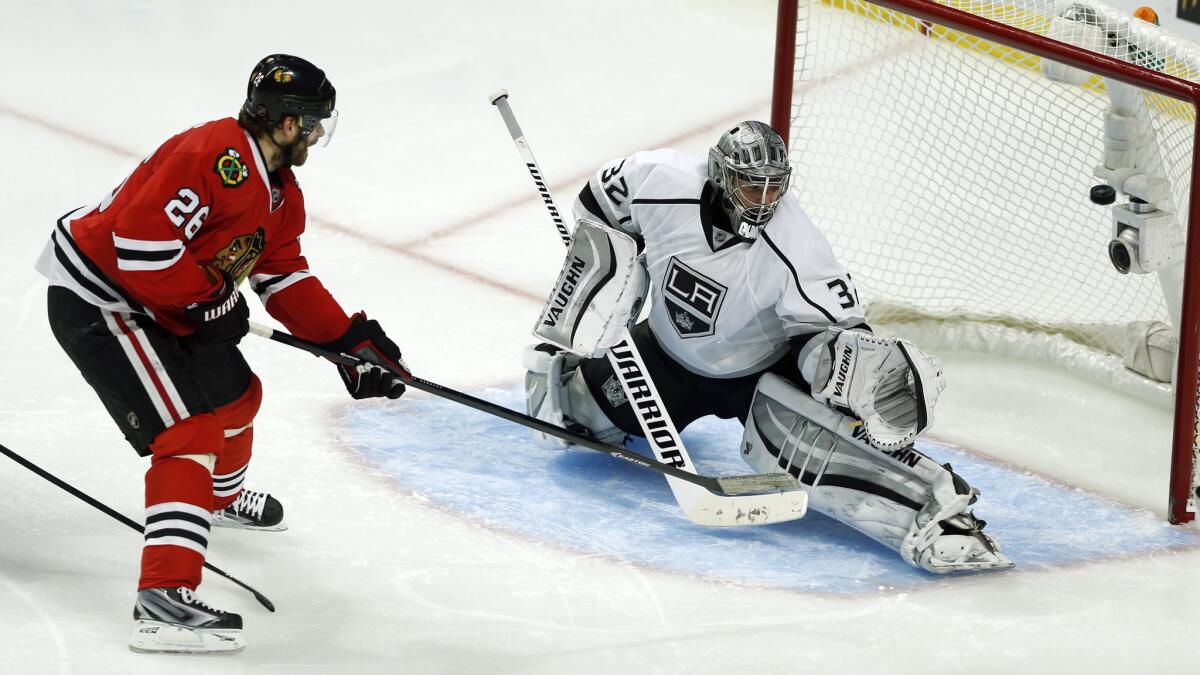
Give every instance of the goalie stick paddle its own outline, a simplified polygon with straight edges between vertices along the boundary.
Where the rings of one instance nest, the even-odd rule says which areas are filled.
[[[606,355],[629,401],[643,434],[659,461],[695,474],[695,467],[627,329],[624,329],[621,341],[606,351]],[[786,474],[772,474],[787,482],[789,488],[776,494],[750,497],[719,497],[699,491],[694,486],[680,481],[676,474],[668,474],[668,485],[684,513],[692,522],[722,526],[767,524],[801,518],[806,514],[808,496],[799,483]],[[508,102],[508,92],[502,88],[490,96],[489,101],[496,106],[521,156],[525,163],[565,245],[570,246],[571,237],[564,224],[526,139]]]
[[[0,452],[37,475],[123,524],[140,533],[144,533],[144,527],[108,506],[77,489],[15,452],[0,444]],[[206,561],[203,566],[250,592],[258,602],[271,612],[275,612],[275,607],[271,601],[258,591],[219,568]]]
[[[623,448],[573,433],[563,428],[496,404],[415,376],[408,376],[384,364],[373,364],[385,368],[398,377],[408,386],[565,440],[576,445],[615,456],[642,467],[682,479],[693,483],[715,495],[726,497],[757,494],[768,495],[795,488],[795,481],[787,474],[756,474],[740,476],[714,477],[693,474],[671,465],[653,460]],[[249,333],[302,350],[342,365],[362,365],[369,362],[354,355],[332,351],[298,337],[251,321]]]

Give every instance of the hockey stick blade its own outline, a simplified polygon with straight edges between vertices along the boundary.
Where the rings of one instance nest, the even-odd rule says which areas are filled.
[[[727,525],[749,524],[736,513],[755,511],[754,507],[765,501],[771,513],[794,513],[796,499],[807,500],[800,484],[787,474],[755,474],[738,476],[714,477],[695,474],[615,445],[605,443],[580,435],[533,417],[420,378],[409,376],[391,369],[386,364],[380,367],[387,368],[408,386],[565,440],[577,446],[608,454],[645,468],[692,483],[703,490],[696,492],[697,508],[710,513],[701,520],[692,519],[700,524]],[[327,350],[316,344],[257,323],[250,321],[250,333],[315,355],[343,365],[360,365],[365,361],[357,356]],[[740,500],[735,502],[705,501],[705,494],[716,500]],[[744,503],[749,499],[760,500],[755,504]],[[785,520],[800,517],[801,513]]]
[[[719,483],[724,494],[737,495],[762,494],[772,492],[787,492],[796,490],[797,482],[791,475],[783,473],[774,473],[770,474],[759,474],[718,477],[714,479]]]
[[[136,522],[76,488],[5,446],[0,445],[0,454],[6,455],[15,462],[80,500],[139,533],[144,533],[144,527]],[[275,612],[275,605],[263,594],[209,562],[205,561],[203,567],[220,575],[251,593],[260,604],[271,612]]]
[[[698,496],[689,494],[687,490],[676,490],[675,495],[683,511],[689,520],[700,525],[724,527],[773,524],[802,518],[807,512],[807,493],[800,491],[764,495],[719,497],[712,494],[695,491]]]

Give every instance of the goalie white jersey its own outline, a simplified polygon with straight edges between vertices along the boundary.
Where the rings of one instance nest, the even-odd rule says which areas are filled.
[[[792,338],[821,332],[832,325],[851,327],[865,324],[851,276],[834,256],[830,245],[790,193],[784,196],[769,223],[754,241],[736,237],[720,204],[720,196],[708,180],[706,159],[666,149],[641,152],[606,163],[589,181],[574,204],[577,217],[587,214],[636,238],[643,246],[652,285],[649,321],[654,336],[667,354],[694,373],[708,377],[731,378],[762,370],[782,356]]]

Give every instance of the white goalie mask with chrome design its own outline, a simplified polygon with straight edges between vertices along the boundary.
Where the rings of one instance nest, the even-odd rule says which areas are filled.
[[[709,151],[709,179],[721,192],[722,205],[738,235],[748,239],[755,239],[759,231],[769,220],[790,183],[791,167],[788,161],[786,147],[780,135],[767,124],[756,121],[744,121],[725,133]]]

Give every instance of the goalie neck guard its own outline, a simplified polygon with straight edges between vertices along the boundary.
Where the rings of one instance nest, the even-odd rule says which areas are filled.
[[[772,216],[776,207],[789,186],[791,170],[785,144],[777,132],[768,125],[757,121],[744,121],[725,133],[709,151],[708,179],[720,190],[722,206],[739,236],[753,239]]]

